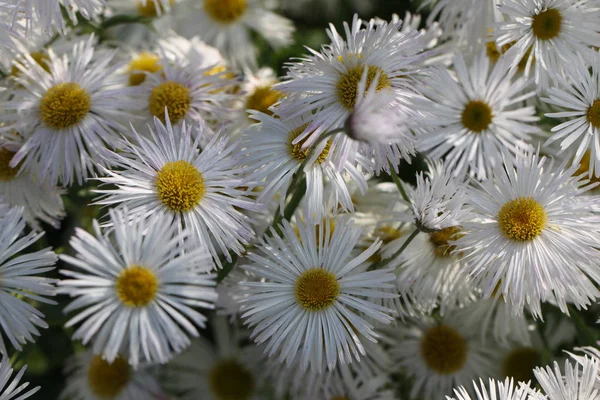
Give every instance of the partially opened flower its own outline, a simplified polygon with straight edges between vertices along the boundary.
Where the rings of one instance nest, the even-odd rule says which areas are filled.
[[[587,400],[597,400],[600,395],[600,391],[597,385],[598,381],[599,361],[597,358],[591,358],[585,357],[576,364],[574,366],[570,360],[565,361],[564,366],[564,372],[562,372],[558,363],[554,362],[553,367],[549,366],[542,368],[535,368],[534,373],[536,378],[543,391],[541,392],[527,388],[530,400],[564,400],[568,399]]]

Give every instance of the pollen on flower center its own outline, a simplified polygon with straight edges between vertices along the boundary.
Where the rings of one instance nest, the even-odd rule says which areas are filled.
[[[562,15],[558,9],[550,8],[532,17],[532,27],[533,33],[539,40],[549,40],[559,35],[562,28]]]
[[[425,333],[421,340],[420,347],[420,352],[427,366],[434,371],[442,375],[450,375],[462,369],[466,362],[467,358],[468,347],[465,338],[454,328],[444,325],[439,325],[431,328]]]
[[[9,166],[10,161],[11,161],[15,154],[15,153],[5,148],[0,148],[0,181],[10,181],[16,176],[18,172],[18,168],[13,168]]]
[[[540,359],[540,355],[538,351],[531,347],[519,347],[510,351],[503,360],[501,365],[503,377],[510,377],[517,381],[522,381],[526,382],[536,380],[532,370],[539,365]]]
[[[587,114],[587,118],[591,125],[595,128],[600,129],[600,99],[596,100],[595,100],[593,104],[589,108]]]
[[[255,90],[253,94],[248,97],[246,101],[246,109],[255,110],[269,115],[273,115],[273,112],[268,108],[275,104],[281,98],[282,94],[281,92],[273,89],[269,86],[259,87]]]
[[[546,224],[547,216],[543,206],[531,197],[520,197],[506,203],[501,209],[498,215],[498,221],[500,229],[507,238],[518,241],[525,241],[532,240],[540,235]]]
[[[33,52],[29,54],[33,60],[44,70],[50,73],[49,58],[45,53],[41,52]],[[21,71],[16,64],[24,65],[20,61],[16,60],[11,68],[10,75],[14,77],[18,77],[20,75]]]
[[[203,199],[206,189],[203,176],[194,165],[186,161],[178,160],[178,161],[166,163],[158,173],[156,180],[156,185],[158,196],[162,203],[173,211],[179,212],[188,211],[195,207]]]
[[[159,57],[153,53],[143,52],[136,57],[131,60],[128,66],[129,76],[129,86],[137,86],[144,82],[146,78],[146,74],[142,71],[153,73],[160,71],[162,67],[159,63]]]
[[[459,235],[458,235],[461,231],[460,227],[449,227],[430,233],[429,236],[430,241],[435,247],[434,251],[437,257],[450,257],[452,252],[455,248],[457,247],[448,243],[449,241],[458,239]]]
[[[167,81],[153,88],[148,101],[148,105],[150,113],[158,118],[165,124],[165,107],[167,108],[169,117],[172,124],[176,124],[184,118],[191,104],[191,99],[189,90],[186,86],[174,81]]]
[[[358,87],[364,71],[365,66],[359,64],[349,69],[341,75],[336,85],[336,89],[339,100],[344,107],[349,110],[353,110],[358,96]],[[391,81],[387,74],[380,67],[372,65],[368,65],[367,75],[366,90],[370,87],[379,72],[379,78],[376,84],[376,90],[379,91],[385,88],[391,87]]]
[[[255,392],[256,386],[255,379],[251,372],[234,360],[222,360],[215,365],[209,372],[209,384],[210,390],[216,400],[246,400],[251,398]]]
[[[340,286],[334,274],[321,268],[312,268],[302,273],[298,278],[295,284],[295,296],[298,303],[305,309],[309,311],[320,311],[332,306],[340,293]]]
[[[73,82],[61,83],[54,86],[47,91],[42,98],[40,104],[40,118],[43,124],[54,129],[66,129],[81,122],[87,115],[91,108],[91,97],[89,93],[77,83]]]
[[[96,397],[110,399],[115,398],[119,395],[129,382],[131,375],[130,367],[125,359],[118,357],[111,364],[104,360],[99,355],[95,355],[91,361],[88,370],[88,386]]]
[[[485,102],[478,100],[474,100],[467,103],[462,113],[461,120],[463,126],[471,131],[479,133],[486,130],[492,122],[493,116],[491,107]]]
[[[303,148],[306,138],[302,140],[295,144],[292,142],[308,127],[308,123],[307,123],[289,132],[288,137],[288,149],[291,156],[295,159],[301,162],[305,160],[308,156],[310,152],[310,148]],[[325,146],[321,153],[317,158],[316,162],[320,163],[324,162],[327,158],[331,145],[331,141],[328,141]]]
[[[158,280],[154,272],[143,266],[134,265],[122,270],[116,282],[116,291],[119,299],[126,305],[132,307],[141,307],[146,305],[154,299],[158,288]]]
[[[204,0],[204,7],[207,14],[214,20],[218,22],[228,24],[236,21],[245,14],[248,6],[247,0]]]
[[[145,6],[142,0],[138,0],[137,5],[137,13],[142,16],[151,18],[156,17],[160,15],[164,12],[164,7],[160,1],[162,0],[158,0],[158,6],[155,2],[155,0],[146,0]],[[175,0],[169,0],[169,4],[172,5],[174,4]]]

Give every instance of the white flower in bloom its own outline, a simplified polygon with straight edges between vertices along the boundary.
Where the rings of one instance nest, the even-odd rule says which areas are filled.
[[[135,367],[141,362],[167,362],[172,356],[191,344],[189,336],[199,336],[197,326],[203,328],[207,318],[193,308],[199,307],[213,309],[216,298],[214,275],[206,274],[214,265],[205,249],[196,245],[191,239],[191,230],[180,231],[178,226],[160,219],[149,219],[137,218],[132,221],[127,209],[109,209],[112,225],[110,231],[103,234],[97,221],[93,223],[94,236],[79,228],[70,242],[71,247],[77,252],[76,256],[61,255],[61,260],[75,267],[59,271],[68,278],[60,280],[61,292],[76,298],[65,308],[65,312],[78,311],[67,323],[68,327],[81,323],[73,335],[73,339],[81,339],[84,345],[93,339],[93,351],[112,363],[120,353]]]
[[[106,4],[106,0],[11,0],[28,19],[32,27],[36,24],[40,24],[43,30],[49,33],[56,31],[66,32],[66,22],[63,17],[63,12],[67,13],[72,22],[77,23],[77,14],[87,19],[90,19],[99,14]]]
[[[353,364],[338,364],[333,371],[327,371],[318,381],[317,389],[317,394],[304,398],[307,400],[318,399],[318,400],[341,399],[380,400],[395,400],[394,391],[390,389],[390,378],[385,371],[376,376],[366,377],[354,373],[352,368]]]
[[[415,224],[421,231],[430,232],[461,226],[469,217],[468,196],[466,190],[466,183],[462,177],[455,177],[452,168],[440,161],[428,163],[428,172],[418,172],[416,188],[408,192]]]
[[[260,203],[268,203],[279,192],[280,211],[283,212],[288,188],[301,165],[310,154],[310,149],[302,148],[303,142],[293,143],[296,137],[301,134],[308,123],[304,118],[283,119],[253,111],[252,116],[258,123],[252,125],[245,130],[242,137],[244,162],[253,172],[248,176],[251,181],[264,182],[256,200]],[[340,207],[344,210],[353,210],[352,200],[344,177],[350,177],[363,193],[367,190],[367,183],[363,171],[346,159],[341,172],[332,160],[337,150],[331,139],[320,142],[303,170],[306,175],[306,198],[304,204],[306,218],[320,222],[323,216]],[[324,188],[327,181],[331,184],[331,196],[335,199],[325,204],[326,193]],[[364,169],[368,168],[368,161],[357,154],[356,160]]]
[[[254,32],[263,38],[274,48],[282,47],[291,43],[294,27],[291,21],[266,9],[261,0],[231,0],[227,1],[215,0],[188,0],[183,2],[174,10],[179,22],[173,27],[185,36],[199,35],[209,44],[219,49],[234,67],[256,67],[257,49],[251,38],[251,33]]]
[[[13,372],[10,362],[8,358],[3,357],[0,363],[0,400],[24,400],[30,397],[34,394],[39,391],[40,387],[33,388],[26,392],[22,393],[29,385],[29,383],[25,382],[18,386],[27,368],[26,365],[21,368],[15,377],[11,380],[11,376]]]
[[[48,304],[57,304],[41,296],[53,296],[55,292],[54,284],[55,280],[38,276],[53,269],[57,259],[56,255],[48,248],[29,253],[18,254],[24,249],[32,245],[39,240],[43,233],[31,233],[21,236],[26,224],[22,214],[22,208],[2,206],[0,212],[0,277],[0,312],[2,316],[2,331],[15,349],[22,351],[22,345],[35,340],[33,335],[40,335],[38,327],[47,328],[48,324],[43,320],[44,315],[25,300],[31,300]],[[0,337],[0,353],[6,356],[7,352],[4,340]]]
[[[198,399],[213,400],[234,399],[259,400],[264,398],[261,394],[261,383],[259,379],[262,366],[260,362],[261,350],[252,344],[242,347],[242,340],[248,338],[244,331],[230,325],[222,318],[216,318],[212,320],[215,345],[202,337],[195,339],[190,347],[184,352],[173,359],[169,364],[167,372],[167,382],[173,391],[180,394],[179,399],[184,400],[194,400]]]
[[[533,64],[535,71],[535,81],[539,91],[547,88],[550,78],[567,74],[565,67],[579,54],[585,54],[590,46],[600,46],[600,8],[595,0],[505,0],[499,5],[499,9],[504,15],[504,20],[498,23],[495,33],[499,46],[512,45],[506,56],[513,58],[513,67],[526,59],[525,75],[528,75]]]
[[[583,357],[574,367],[568,359],[564,365],[564,374],[562,373],[558,363],[554,361],[553,368],[549,366],[542,368],[535,368],[534,374],[537,381],[544,393],[528,389],[529,400],[567,400],[571,399],[584,400],[597,400],[600,396],[600,391],[596,386],[598,382],[598,374],[600,361],[595,358]]]
[[[226,61],[222,56],[219,50],[207,44],[197,36],[188,39],[171,32],[168,36],[158,39],[158,46],[162,55],[175,65],[190,65],[198,68],[217,67],[226,67]]]
[[[65,388],[60,397],[76,400],[102,400],[106,399],[123,400],[157,400],[162,399],[160,387],[155,377],[151,374],[147,365],[141,365],[136,369],[132,368],[127,362],[126,358],[118,357],[112,362],[108,362],[99,355],[94,355],[90,350],[75,355],[66,361],[65,373],[67,377]]]
[[[166,223],[175,220],[178,226],[193,230],[197,244],[208,248],[218,266],[222,265],[218,255],[219,250],[231,262],[230,249],[239,255],[253,235],[248,219],[239,209],[254,210],[258,208],[254,201],[246,197],[246,190],[242,188],[251,184],[241,176],[245,171],[238,167],[241,163],[237,143],[230,144],[224,134],[217,135],[199,152],[203,126],[195,128],[184,123],[174,130],[166,114],[166,126],[156,117],[154,121],[155,130],[149,129],[149,135],[143,137],[133,130],[137,144],[126,141],[121,144],[121,151],[110,155],[111,163],[123,169],[118,171],[104,170],[107,176],[98,178],[101,182],[117,185],[116,189],[96,190],[105,196],[96,203],[106,205],[123,204],[128,207],[131,213],[161,220]]]
[[[375,341],[377,335],[372,324],[366,318],[382,323],[391,323],[393,311],[368,301],[364,297],[379,298],[396,296],[383,291],[393,287],[390,283],[395,277],[389,268],[366,272],[366,262],[378,249],[380,242],[375,242],[356,257],[352,252],[360,236],[360,229],[356,228],[350,220],[336,220],[335,227],[327,219],[318,225],[299,223],[296,229],[285,220],[282,226],[283,236],[271,231],[272,237],[261,238],[260,253],[251,253],[248,257],[255,263],[243,267],[265,280],[260,282],[246,282],[250,296],[243,299],[244,308],[242,317],[247,325],[254,329],[252,336],[257,343],[266,342],[265,351],[271,356],[277,353],[278,360],[290,363],[299,356],[302,369],[312,368],[320,372],[325,365],[332,370],[338,359],[342,363],[349,363],[365,354],[363,340]]]
[[[466,235],[455,241],[457,251],[464,252],[466,264],[465,272],[469,273],[484,293],[484,297],[490,297],[494,291],[501,293],[512,306],[515,313],[521,314],[525,305],[529,306],[534,316],[541,316],[540,301],[554,301],[563,312],[567,312],[567,302],[572,302],[577,307],[584,307],[600,295],[594,283],[600,282],[600,271],[593,261],[600,243],[599,237],[600,221],[591,210],[599,206],[600,199],[596,196],[584,195],[591,187],[574,175],[578,165],[565,168],[566,161],[555,170],[554,165],[531,151],[519,157],[516,164],[509,159],[494,169],[490,179],[468,189],[468,195],[473,208],[473,220],[463,224]]]
[[[519,383],[515,384],[512,379],[506,378],[504,382],[497,381],[490,378],[487,387],[482,379],[479,380],[479,387],[475,381],[473,381],[473,387],[477,396],[472,397],[464,387],[460,387],[454,390],[454,397],[446,396],[448,400],[527,400],[527,393],[524,388],[519,387]]]
[[[23,216],[31,227],[35,229],[40,229],[39,221],[42,221],[56,228],[59,226],[59,222],[66,214],[61,196],[65,191],[46,182],[40,182],[32,176],[27,171],[19,171],[19,169],[10,167],[10,162],[19,148],[11,150],[9,147],[0,147],[0,195],[4,203],[11,206],[23,206]]]
[[[416,71],[416,64],[425,58],[423,51],[427,44],[422,33],[417,31],[400,32],[402,21],[387,22],[372,20],[364,22],[355,15],[351,26],[344,22],[346,40],[331,25],[327,32],[332,44],[322,46],[321,53],[311,49],[311,55],[305,56],[298,61],[288,63],[287,79],[275,87],[287,94],[275,112],[283,118],[291,118],[316,112],[311,122],[297,139],[296,143],[310,136],[310,140],[306,140],[305,147],[310,145],[323,133],[343,126],[350,114],[355,108],[359,94],[359,85],[364,72],[367,71],[367,88],[374,85],[377,91],[389,88],[399,100],[413,95],[412,81],[408,77]]]
[[[386,328],[382,340],[390,346],[389,352],[398,371],[413,379],[410,397],[431,400],[451,395],[454,387],[467,384],[479,377],[495,377],[498,373],[499,349],[492,343],[482,343],[479,331],[479,325],[467,322],[460,314],[449,313],[439,322],[430,317],[424,317],[420,319],[409,319],[405,323]]]
[[[119,86],[119,78],[114,74],[119,66],[110,66],[115,51],[101,53],[103,57],[96,59],[94,55],[94,41],[93,36],[86,40],[76,43],[70,56],[57,57],[52,50],[48,50],[48,66],[42,66],[29,55],[24,55],[23,64],[17,66],[22,71],[17,79],[24,89],[14,91],[13,99],[0,104],[7,112],[0,116],[0,120],[6,124],[0,130],[11,133],[18,132],[21,138],[15,145],[22,145],[11,161],[11,168],[22,163],[22,168],[29,171],[41,180],[55,184],[61,181],[66,187],[75,182],[81,184],[83,180],[92,174],[97,164],[104,164],[102,157],[106,148],[114,145],[117,138],[115,131],[125,130],[119,121],[134,119],[135,109],[128,98],[129,90]]]
[[[510,59],[503,57],[492,67],[487,56],[482,52],[475,59],[471,65],[467,66],[462,55],[456,55],[454,62],[456,78],[446,68],[437,68],[428,73],[420,90],[425,97],[418,97],[414,99],[415,106],[423,111],[423,116],[418,122],[423,128],[424,133],[418,136],[417,150],[428,153],[431,158],[437,159],[445,157],[447,167],[457,176],[463,176],[468,170],[479,179],[484,179],[489,173],[490,169],[501,164],[504,152],[516,153],[520,147],[531,140],[532,135],[540,132],[539,127],[529,124],[538,120],[533,106],[522,106],[523,101],[535,95],[535,91],[525,92],[532,82],[522,77],[516,77],[517,69],[510,69]]]
[[[561,152],[570,149],[575,150],[573,164],[579,164],[589,150],[588,165],[584,166],[588,171],[590,178],[600,175],[600,57],[594,52],[592,64],[588,64],[581,56],[573,57],[567,68],[569,72],[567,77],[559,81],[560,86],[554,86],[548,89],[548,97],[543,99],[545,102],[559,107],[562,111],[544,114],[549,117],[567,119],[552,129],[553,135],[547,140],[546,144],[550,144],[559,140]]]

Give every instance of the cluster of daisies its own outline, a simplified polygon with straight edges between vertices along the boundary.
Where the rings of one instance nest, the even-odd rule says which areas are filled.
[[[64,329],[81,349],[65,362],[64,400],[281,400],[600,400],[600,355],[595,306],[600,297],[600,119],[600,0],[423,0],[418,7],[428,18],[410,14],[330,24],[325,44],[285,63],[282,76],[259,63],[265,54],[292,44],[295,28],[288,16],[316,10],[333,13],[344,2],[334,0],[43,0],[0,0],[0,399],[23,400],[42,390],[28,386],[19,354],[49,328],[41,307],[58,307],[64,312]],[[67,217],[79,223],[66,246],[54,249],[46,244]],[[372,1],[350,1],[358,11],[369,11]],[[98,211],[90,224],[81,223],[92,210]]]

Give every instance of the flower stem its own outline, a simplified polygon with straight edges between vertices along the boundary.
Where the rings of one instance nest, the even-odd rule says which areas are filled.
[[[401,180],[398,176],[391,162],[389,162],[390,170],[390,174],[400,193],[402,197],[405,202],[410,203],[408,196]]]
[[[382,268],[388,265],[390,262],[399,257],[412,241],[420,232],[420,229],[415,229],[405,241],[399,250],[395,252],[392,256],[372,265],[369,269],[373,270]]]

